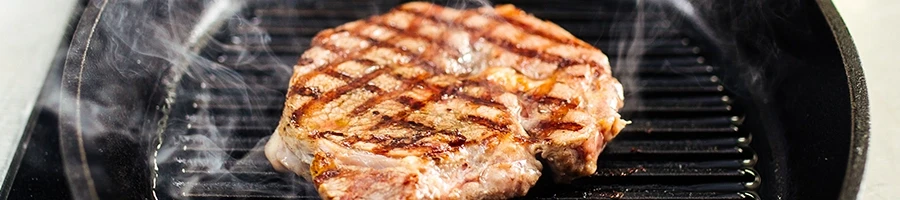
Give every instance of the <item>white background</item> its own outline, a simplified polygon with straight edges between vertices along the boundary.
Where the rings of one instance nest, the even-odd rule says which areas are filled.
[[[866,200],[900,200],[900,153],[900,120],[900,54],[900,11],[900,1],[894,0],[833,0],[835,5],[842,16],[858,48],[867,81],[869,96],[871,120],[871,135],[866,168],[859,196]]]
[[[894,134],[900,134],[900,65],[899,51],[900,43],[900,0],[833,0],[848,26],[858,48],[868,85],[872,123],[871,139],[866,168],[859,199],[870,200],[891,200],[900,199],[900,137]],[[0,70],[0,180],[2,180],[31,110],[34,106],[37,94],[63,32],[71,8],[75,1],[65,0],[5,0],[0,8]]]
[[[72,0],[12,0],[0,2],[0,47],[0,181],[4,180],[12,157],[18,145],[26,123],[36,102],[38,94],[64,33],[65,27],[76,1]]]

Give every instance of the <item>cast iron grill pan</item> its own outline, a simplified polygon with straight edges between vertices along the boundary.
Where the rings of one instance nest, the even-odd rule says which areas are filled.
[[[759,175],[753,170],[757,157],[750,147],[751,135],[740,129],[743,115],[717,77],[720,66],[707,62],[709,54],[701,48],[704,38],[694,36],[682,26],[673,26],[669,15],[648,11],[643,20],[647,27],[636,27],[626,20],[635,20],[632,10],[635,6],[610,5],[592,1],[550,3],[539,1],[518,1],[512,3],[539,18],[555,22],[587,42],[596,46],[609,55],[616,76],[621,76],[622,40],[628,40],[628,34],[615,34],[640,30],[653,33],[653,38],[641,46],[647,50],[638,65],[632,65],[634,81],[626,83],[626,105],[621,112],[632,123],[603,151],[595,174],[564,185],[555,184],[542,178],[526,198],[653,199],[760,199],[755,192],[760,183]],[[164,142],[178,147],[170,162],[160,165],[157,195],[163,198],[266,198],[289,199],[318,198],[314,186],[295,175],[274,172],[259,148],[277,125],[282,109],[289,73],[271,61],[248,62],[240,59],[239,49],[272,54],[283,64],[293,65],[301,53],[307,49],[311,38],[318,31],[385,11],[402,2],[394,1],[359,2],[354,1],[301,1],[297,2],[269,2],[252,4],[242,13],[254,24],[269,34],[264,42],[239,40],[255,32],[246,27],[246,22],[234,22],[217,34],[217,40],[226,42],[209,48],[202,55],[228,68],[207,70],[209,76],[237,73],[247,85],[236,88],[233,84],[218,84],[215,79],[183,81],[167,133],[170,139]],[[209,134],[214,131],[231,132],[230,137],[213,142],[220,145],[212,147],[190,135]],[[211,161],[209,156],[226,154],[233,159]],[[219,161],[228,172],[208,165]],[[188,176],[201,178],[190,180],[179,178]]]

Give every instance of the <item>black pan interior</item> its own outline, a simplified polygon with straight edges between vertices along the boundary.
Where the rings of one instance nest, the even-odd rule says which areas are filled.
[[[843,180],[849,151],[851,126],[848,79],[834,38],[815,1],[782,1],[730,2],[715,1],[695,5],[703,11],[705,22],[717,33],[712,37],[687,19],[667,24],[688,39],[688,43],[701,49],[697,53],[691,47],[682,52],[677,48],[647,50],[648,57],[679,53],[702,54],[704,64],[713,67],[724,90],[718,91],[715,83],[709,93],[724,92],[732,109],[724,111],[659,111],[665,108],[635,107],[625,115],[634,118],[648,116],[659,118],[700,117],[723,113],[738,117],[740,131],[732,133],[750,145],[708,133],[690,132],[703,141],[734,142],[739,151],[729,154],[716,146],[716,151],[699,152],[684,136],[666,136],[659,132],[647,137],[648,131],[630,132],[620,143],[632,141],[618,152],[613,144],[603,156],[633,164],[594,178],[578,187],[541,183],[532,195],[536,197],[573,197],[689,199],[695,197],[745,199],[836,199]],[[124,134],[106,134],[87,140],[87,153],[101,197],[154,198],[153,183],[174,183],[166,180],[154,181],[150,159],[153,155],[156,139],[138,137],[154,127],[160,116],[157,110],[162,101],[160,84],[167,63],[141,53],[129,53],[116,47],[133,42],[105,34],[115,31],[99,27],[91,39],[85,36],[101,3],[92,1],[87,6],[68,52],[76,56],[88,49],[87,58],[97,57],[84,74],[90,74],[79,84],[98,91],[86,93],[82,98],[121,108],[83,117],[88,121],[121,128],[114,130]],[[65,120],[59,123],[60,109],[51,107],[39,107],[32,131],[21,146],[18,167],[5,182],[4,193],[13,199],[43,197],[54,199],[70,196],[58,148],[59,134],[74,134]],[[605,12],[634,10],[632,3],[603,4],[591,1],[574,1],[551,4],[535,1],[516,1],[516,5],[543,18],[559,18],[557,22],[580,37],[596,37],[592,42],[614,56],[616,45],[602,42],[613,28],[602,23]],[[658,162],[653,164],[670,166],[695,164],[711,155],[740,158],[757,155],[755,165],[735,168],[734,174],[702,168],[691,173],[664,171],[671,168],[655,168],[646,161],[671,156],[683,162]],[[349,14],[335,15],[312,24],[335,24],[383,11],[399,2],[381,2],[358,4],[329,1],[289,1],[288,5],[315,10],[328,10],[336,7],[362,5]],[[641,93],[633,93],[631,98],[651,98],[685,92],[680,90],[668,91],[681,82],[665,72],[646,71],[639,77],[670,78],[640,83],[647,88]],[[289,46],[271,46],[274,58],[283,58],[282,63],[292,63],[304,42],[302,38],[279,38],[272,36],[271,41]],[[305,197],[303,188],[283,186],[279,179],[300,181],[285,174],[263,175],[261,185],[236,185],[240,188],[283,189],[296,192],[294,197]],[[200,91],[199,82],[185,81],[181,87],[184,91],[175,110],[187,116],[192,106],[190,89]],[[166,19],[168,6],[155,3],[133,4],[120,3],[111,5],[141,10]],[[43,98],[52,98],[60,92],[73,93],[77,83],[63,81],[45,85]],[[61,77],[64,73],[77,69],[73,66],[80,58],[69,56],[66,66],[59,65],[50,77]],[[220,49],[209,49],[202,54],[211,60],[228,59]],[[120,70],[123,66],[145,69],[132,72],[133,76],[123,76]],[[216,36],[226,45],[232,38],[227,30]],[[98,59],[113,53],[124,54],[118,59]],[[270,105],[279,100],[259,98],[261,105]],[[257,14],[251,7],[242,14],[251,19]],[[115,88],[113,98],[97,88]],[[210,185],[214,193],[233,186]],[[316,32],[314,28],[290,30],[308,34]],[[739,183],[732,188],[722,188],[716,183]],[[689,103],[701,102],[703,95],[694,95]],[[655,153],[629,147],[644,145]],[[278,85],[280,80],[261,79],[268,84]],[[244,69],[251,76],[267,73]],[[236,178],[259,179],[256,175],[242,175]],[[170,197],[179,198],[178,194],[161,194],[163,198]],[[583,12],[602,13],[587,18]],[[263,128],[255,133],[262,137],[267,131]],[[271,6],[267,0],[256,7]],[[84,48],[88,40],[93,40],[90,48]],[[618,19],[635,18],[626,14]],[[659,141],[670,142],[668,147]]]

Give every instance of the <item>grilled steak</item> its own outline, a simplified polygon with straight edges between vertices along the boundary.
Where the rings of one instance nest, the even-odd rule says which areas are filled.
[[[506,198],[524,195],[540,176],[543,166],[536,156],[546,160],[556,180],[562,182],[594,173],[599,152],[625,125],[616,111],[622,106],[622,87],[611,74],[607,57],[603,53],[554,24],[540,20],[510,5],[468,10],[457,10],[426,3],[417,2],[405,4],[385,14],[345,24],[319,33],[294,69],[282,119],[266,147],[266,155],[277,169],[292,171],[314,182],[324,199],[457,199]]]

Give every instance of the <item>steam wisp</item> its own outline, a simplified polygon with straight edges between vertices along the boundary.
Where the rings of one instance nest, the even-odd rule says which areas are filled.
[[[271,51],[267,45],[272,39],[258,24],[258,20],[247,19],[237,13],[245,6],[243,1],[219,0],[200,2],[169,1],[162,7],[140,11],[146,2],[117,2],[100,21],[100,26],[116,43],[109,48],[131,53],[132,57],[126,55],[110,54],[108,60],[119,62],[130,62],[134,65],[113,66],[115,76],[130,78],[139,77],[160,77],[164,100],[158,111],[162,116],[153,129],[141,129],[135,134],[123,134],[132,140],[157,144],[149,150],[154,172],[152,186],[158,192],[174,197],[189,197],[192,191],[204,189],[196,187],[203,180],[240,180],[256,178],[243,172],[254,171],[261,172],[269,170],[261,150],[267,138],[253,142],[235,134],[235,128],[258,122],[252,120],[278,118],[278,114],[270,116],[252,102],[267,101],[258,97],[257,93],[282,91],[288,85],[279,85],[275,88],[261,87],[248,82],[246,78],[226,64],[238,67],[265,68],[271,71],[265,78],[285,81],[290,75],[290,67],[295,63],[283,63],[280,58]],[[611,26],[627,26],[632,28],[614,34],[613,43],[617,45],[615,76],[631,91],[638,91],[636,70],[644,58],[644,54],[662,31],[672,27],[652,27],[658,24],[647,24],[649,14],[667,13],[656,6],[659,2],[647,0],[635,0],[637,8],[616,16],[627,16]],[[250,113],[249,117],[223,118],[220,112],[205,107],[204,102],[212,102],[214,91],[223,88],[233,89],[234,95],[226,102],[251,109],[233,112]],[[187,117],[173,115],[177,107],[186,105],[180,99],[183,95],[197,98],[196,112]],[[102,114],[112,108],[109,102],[83,101],[87,106],[96,110],[85,111],[100,119]],[[452,8],[492,6],[491,2],[485,0],[473,1],[454,0],[449,3]],[[85,127],[85,137],[97,137],[117,129],[96,123],[96,127]],[[233,38],[224,39],[213,37],[219,30],[234,31],[239,27],[245,32]],[[223,51],[228,48],[227,60],[209,60],[204,50]],[[180,173],[161,173],[164,167],[185,164],[200,167],[195,169],[182,168]],[[245,188],[261,194],[275,194],[282,191],[273,191],[268,188]],[[685,13],[692,13],[689,4],[677,0]],[[125,90],[114,85],[95,90]],[[188,80],[199,83],[199,89],[187,84]],[[247,152],[237,158],[232,157],[236,151]],[[240,149],[236,149],[234,143],[249,144]],[[121,91],[114,91],[107,94],[114,98]],[[625,104],[641,104],[633,98]],[[675,26],[679,21],[667,21],[668,26]],[[157,185],[176,182],[175,187]],[[273,125],[260,122],[259,126]],[[191,12],[193,8],[204,12]],[[197,94],[185,93],[199,90]],[[189,155],[178,155],[186,151]],[[184,144],[178,141],[191,141]],[[178,177],[165,177],[174,174]],[[391,8],[375,8],[385,10]]]

